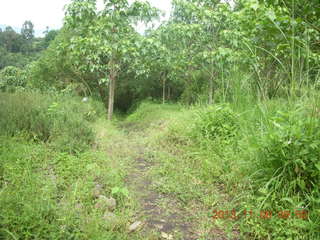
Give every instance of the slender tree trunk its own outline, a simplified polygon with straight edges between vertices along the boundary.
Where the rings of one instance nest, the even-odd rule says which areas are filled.
[[[210,106],[211,105],[213,104],[213,76],[211,76],[209,80],[209,102],[208,100]]]
[[[114,59],[111,59],[108,64],[109,70],[110,68],[109,77],[109,87],[108,106],[108,117],[107,115],[108,120],[112,120],[113,113],[114,109],[114,104],[115,92],[117,73],[118,73],[117,70],[116,61],[115,63]]]
[[[108,107],[108,120],[111,120],[113,115],[114,105],[115,88],[115,84],[116,80],[115,75],[114,73],[111,73],[109,79],[110,79],[109,86],[109,97],[108,104],[109,102]]]
[[[168,94],[167,99],[170,100],[171,96],[171,90],[169,86],[168,87]]]
[[[166,79],[165,75],[162,76],[163,80],[162,78],[163,82],[163,104],[165,104],[166,96]]]

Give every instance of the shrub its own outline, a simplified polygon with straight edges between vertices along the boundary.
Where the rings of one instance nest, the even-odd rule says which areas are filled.
[[[318,187],[320,180],[320,119],[309,113],[304,106],[304,110],[300,109],[289,110],[278,112],[270,118],[264,129],[264,136],[261,136],[257,141],[253,155],[256,160],[249,163],[252,169],[251,184],[252,190],[251,194],[247,194],[248,198],[246,202],[248,208],[257,208],[257,210],[269,210],[275,213],[285,210],[290,212],[290,218],[284,219],[273,217],[272,221],[261,221],[250,219],[245,219],[241,225],[241,230],[246,233],[251,232],[255,233],[261,238],[293,239],[297,237],[300,239],[319,239],[319,234],[316,233],[320,223],[319,212],[320,206],[319,202],[320,194]],[[304,211],[306,219],[301,219],[295,213],[297,210]]]
[[[54,96],[44,95],[33,92],[25,92],[12,94],[4,93],[0,94],[0,134],[10,136],[14,136],[23,133],[30,139],[47,143],[56,148],[62,151],[73,152],[77,152],[82,151],[89,147],[94,141],[94,134],[89,124],[88,120],[93,120],[95,117],[95,111],[90,105],[81,102],[80,99],[63,96]]]
[[[7,67],[0,71],[0,89],[3,91],[14,91],[15,88],[20,87],[25,87],[26,85],[26,80],[25,78],[22,70],[16,67],[10,66]]]
[[[111,163],[112,159],[106,158],[105,152],[96,152],[90,151],[79,154],[77,156],[66,153],[52,151],[42,144],[32,143],[18,137],[10,138],[0,135],[0,185],[1,189],[0,200],[0,239],[22,239],[26,240],[37,239],[72,239],[76,240],[91,239],[129,239],[125,236],[126,224],[119,221],[110,224],[102,218],[103,214],[94,207],[95,199],[92,193],[97,183],[103,184],[103,194],[110,195],[113,189],[124,184],[124,175],[121,163],[117,166]],[[124,201],[118,201],[119,211],[116,216],[123,214]]]
[[[238,125],[237,118],[236,114],[232,111],[230,107],[226,105],[217,105],[219,106],[209,107],[208,109],[200,111],[198,114],[198,119],[196,123],[194,131],[200,133],[202,137],[204,137],[210,140],[221,139],[226,140],[231,138],[235,136],[238,129]]]
[[[284,190],[290,195],[300,194],[302,195],[309,194],[315,191],[320,179],[320,119],[297,110],[296,111],[280,112],[271,120],[271,124],[265,136],[261,142],[258,155],[260,159],[259,162],[264,171],[264,175],[268,180],[273,179],[277,184],[269,185],[275,187],[279,190]]]

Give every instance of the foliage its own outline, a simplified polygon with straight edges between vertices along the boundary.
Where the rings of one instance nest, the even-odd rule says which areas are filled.
[[[67,29],[72,33],[71,41],[61,45],[62,50],[68,51],[75,64],[76,69],[85,74],[91,73],[91,77],[87,84],[90,85],[94,84],[99,90],[100,95],[108,110],[108,118],[111,119],[113,112],[115,88],[116,81],[120,71],[124,70],[124,65],[133,59],[137,58],[138,54],[135,47],[139,39],[138,34],[134,30],[131,24],[140,20],[147,22],[157,16],[157,11],[147,3],[140,2],[136,1],[129,5],[128,1],[112,2],[105,2],[103,10],[97,11],[95,1],[73,1],[68,7],[65,20]],[[108,102],[106,102],[106,88],[109,84]]]
[[[162,102],[181,100],[188,104],[197,103],[200,97],[202,102],[211,103],[222,95],[225,99],[229,93],[234,91],[235,85],[246,85],[253,96],[267,99],[280,96],[285,97],[296,94],[302,86],[308,87],[317,82],[319,72],[318,23],[315,19],[317,12],[309,13],[304,18],[302,13],[316,6],[314,1],[305,4],[295,1],[291,5],[284,1],[239,0],[232,4],[216,1],[192,1],[178,0],[173,2],[173,12],[169,21],[162,23],[159,28],[147,30],[145,35],[138,34],[132,25],[138,21],[150,22],[157,12],[147,4],[121,2],[117,8],[111,8],[115,3],[107,1],[101,11],[97,10],[95,1],[75,1],[67,7],[65,24],[51,48],[39,62],[35,64],[33,81],[41,80],[40,87],[47,82],[63,89],[71,83],[81,85],[94,95],[100,96],[107,110],[114,102],[116,109],[127,110],[135,103],[149,97],[157,99],[162,98]],[[247,77],[231,84],[230,78],[240,72]],[[113,78],[116,86],[111,84]],[[115,86],[118,91],[113,91]]]
[[[48,47],[50,43],[54,38],[53,32],[51,31],[46,34],[44,38],[36,38],[34,35],[34,24],[30,21],[25,21],[22,27],[21,34],[14,31],[12,27],[7,26],[3,32],[0,27],[0,70],[8,66],[13,66],[17,67],[22,68],[29,64],[30,62],[35,60],[39,57],[39,53]]]
[[[23,50],[23,45],[25,42],[23,38],[20,34],[15,32],[13,28],[9,27],[9,26],[4,29],[5,30],[0,32],[0,46],[4,47],[8,52],[16,53],[18,52],[22,52]]]
[[[198,120],[195,124],[195,128],[194,130],[196,134],[198,133],[202,135],[202,137],[212,140],[219,139],[223,140],[227,140],[235,136],[239,127],[237,120],[237,115],[232,111],[230,107],[223,105],[217,105],[209,108],[199,112],[198,116]]]
[[[145,2],[135,1],[105,1],[102,9],[98,11],[95,0],[74,0],[66,8],[65,24],[59,32],[47,32],[45,39],[33,38],[31,23],[26,22],[22,34],[15,33],[10,26],[0,33],[0,68],[4,68],[0,74],[0,89],[7,91],[16,90],[25,86],[42,91],[57,89],[63,93],[47,96],[32,92],[0,95],[0,132],[7,136],[25,135],[39,143],[43,142],[63,152],[81,152],[93,143],[93,133],[88,124],[102,113],[101,104],[94,102],[95,107],[80,102],[80,98],[65,95],[100,97],[111,120],[114,106],[121,110],[135,109],[124,122],[123,126],[135,129],[145,129],[153,138],[150,144],[160,151],[151,153],[161,163],[155,166],[154,174],[160,178],[156,186],[160,191],[177,195],[182,202],[200,202],[209,209],[217,205],[234,208],[241,212],[253,208],[259,211],[266,208],[275,211],[289,209],[310,209],[310,216],[306,220],[290,218],[286,220],[273,218],[269,222],[246,218],[226,225],[235,232],[240,232],[244,239],[297,239],[318,239],[319,217],[319,159],[320,139],[317,99],[320,75],[319,20],[319,1],[295,0],[248,0],[224,1],[174,0],[171,17],[157,28],[150,28],[143,34],[139,34],[133,25],[143,22],[148,23],[158,16],[158,11]],[[128,190],[120,185],[113,185],[109,192],[122,201],[128,198]],[[188,105],[199,103],[211,106],[187,108],[165,102],[178,100]],[[23,69],[5,66],[9,65],[22,67],[38,57],[36,53],[49,46],[39,59]],[[57,218],[50,209],[45,214],[53,221]],[[71,227],[69,238],[80,238]],[[64,166],[65,172],[72,171],[81,174],[71,166]],[[13,231],[8,224],[4,234],[9,234]],[[45,219],[27,212],[40,222]],[[69,162],[75,165],[78,159],[74,156]],[[42,231],[57,233],[57,229],[46,229]],[[219,191],[229,195],[218,198]],[[42,206],[36,198],[32,204]],[[35,185],[43,179],[35,177],[38,182],[30,185]],[[162,99],[163,105],[155,104]],[[312,111],[308,110],[312,101]]]
[[[22,37],[28,41],[32,40],[34,37],[34,26],[32,22],[30,21],[25,21],[22,27],[21,32]]]
[[[277,184],[278,189],[273,189],[277,191],[281,189],[289,182],[290,186],[286,190],[290,195],[303,194],[308,194],[312,192],[319,181],[320,173],[320,158],[319,125],[320,123],[318,117],[309,115],[310,113],[304,114],[303,115],[299,109],[294,112],[279,113],[272,119],[270,119],[272,125],[268,131],[265,139],[262,143],[260,148],[261,154],[260,160],[265,172],[266,179],[274,178],[274,179],[283,184]]]
[[[241,221],[240,228],[244,236],[249,233],[253,234],[257,238],[269,237],[283,239],[294,238],[297,236],[304,236],[300,239],[316,239],[319,237],[316,229],[319,225],[318,208],[319,210],[319,190],[315,187],[319,179],[319,169],[316,167],[319,162],[318,130],[319,120],[316,116],[316,111],[300,106],[301,103],[280,109],[279,105],[274,108],[275,112],[268,111],[262,114],[267,114],[267,117],[263,124],[255,124],[255,131],[251,133],[251,140],[242,146],[244,153],[239,155],[249,159],[242,169],[238,173],[245,171],[249,173],[243,180],[251,186],[243,188],[250,192],[247,197],[241,201],[242,206],[241,209],[248,208],[253,208],[257,211],[264,210],[268,210],[275,215],[282,211],[289,211],[290,217],[284,219],[277,217],[273,217],[270,222],[265,222],[258,219],[244,219]],[[304,211],[305,215],[303,219],[296,211]],[[242,134],[249,134],[245,132]]]
[[[17,87],[24,88],[26,85],[26,80],[24,71],[16,67],[10,66],[8,66],[0,71],[0,90],[5,91],[14,91]]]
[[[45,31],[46,35],[45,36],[42,44],[44,49],[48,48],[51,42],[56,38],[59,33],[59,31],[57,30],[51,30],[47,29],[46,33]]]
[[[64,41],[71,36],[64,31],[62,29],[57,37],[53,40],[51,44],[48,48],[41,56],[38,60],[28,65],[27,69],[28,71],[28,76],[27,76],[30,87],[42,90],[43,91],[51,87],[55,87],[57,89],[62,90],[70,87],[70,84],[74,84],[74,79],[79,78],[79,74],[72,69],[72,63],[68,57],[63,53],[59,53],[57,50],[59,44]]]
[[[206,109],[175,110],[161,114],[170,116],[159,125],[149,124],[154,128],[158,129],[152,142],[155,147],[161,151],[156,157],[161,164],[154,169],[154,173],[159,180],[157,186],[160,191],[176,195],[184,202],[200,201],[210,209],[214,207],[220,209],[235,209],[239,216],[237,222],[226,219],[223,223],[224,230],[228,226],[232,229],[238,229],[242,237],[248,239],[262,239],[266,238],[293,239],[297,236],[304,236],[300,239],[315,239],[319,237],[316,230],[319,225],[318,211],[319,207],[319,193],[317,186],[319,179],[319,135],[319,122],[317,108],[313,105],[307,108],[307,103],[313,102],[313,98],[308,98],[298,104],[280,100],[258,104],[248,104],[238,103],[217,106],[219,114],[214,114],[213,107]],[[238,137],[232,137],[232,141],[218,141],[217,136],[213,134],[214,138],[209,138],[206,131],[201,134],[201,126],[211,126],[207,123],[215,123],[214,116],[226,116],[227,120],[223,121],[222,126],[231,122],[233,129],[231,135]],[[262,210],[273,212],[272,218],[265,221],[258,216]],[[282,211],[289,211],[291,217],[286,220],[276,215]],[[230,131],[223,128],[221,139],[230,139]],[[301,219],[296,211],[308,211],[308,219]],[[252,217],[245,217],[240,214],[251,210],[255,213]],[[230,197],[230,202],[225,201],[225,191]],[[216,125],[207,129],[217,129]],[[218,194],[216,187],[222,188]],[[156,122],[159,117],[155,117],[152,121]],[[147,132],[151,131],[150,127]]]
[[[126,228],[127,212],[123,211],[124,201],[117,201],[119,209],[116,214],[120,221],[109,223],[102,219],[103,213],[94,207],[95,201],[92,192],[97,184],[103,184],[103,194],[111,194],[111,189],[123,185],[124,175],[120,165],[111,164],[111,160],[106,158],[105,153],[89,151],[76,156],[64,153],[51,151],[42,144],[29,143],[20,138],[9,138],[0,136],[0,184],[1,188],[0,203],[1,210],[0,215],[0,238],[5,239],[78,239],[127,239]],[[132,239],[136,239],[131,235]]]
[[[82,103],[80,99],[72,99],[71,97],[55,96],[57,97],[43,95],[33,92],[20,93],[10,94],[3,93],[0,95],[1,115],[0,123],[2,135],[11,136],[15,136],[24,133],[30,140],[46,142],[56,149],[67,152],[75,153],[83,151],[93,144],[94,135],[88,121],[95,118],[95,110],[86,103]],[[70,103],[67,105],[63,104],[66,102]]]

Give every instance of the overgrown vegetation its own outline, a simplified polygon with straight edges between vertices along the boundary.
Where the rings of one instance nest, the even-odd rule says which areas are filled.
[[[46,148],[43,144],[28,143],[21,136],[9,139],[1,137],[0,157],[1,161],[0,170],[1,174],[0,183],[1,188],[0,205],[1,209],[0,218],[0,238],[6,239],[127,239],[126,226],[131,211],[127,196],[112,194],[112,189],[123,188],[124,172],[121,164],[117,165],[107,158],[103,151],[99,152],[86,151],[76,156],[60,152],[56,152]],[[98,183],[103,187],[101,194],[109,195],[117,198],[117,208],[115,218],[110,220],[103,219],[104,211],[95,207],[96,200],[93,192]]]
[[[35,36],[34,31],[34,24],[30,21],[25,21],[21,29],[20,33],[16,32],[12,27],[8,26],[4,27],[3,30],[0,26],[0,70],[9,66],[13,66],[18,68],[22,68],[29,64],[29,62],[37,59],[41,51],[45,50],[49,45],[52,40],[57,36],[58,32],[59,31],[47,29],[44,33],[45,37],[41,38]]]
[[[4,93],[0,94],[0,112],[1,118],[0,122],[1,130],[1,135],[6,135],[11,137],[23,134],[29,139],[34,141],[47,143],[60,151],[74,153],[83,151],[89,148],[94,143],[94,133],[88,122],[97,118],[96,110],[88,103],[81,103],[80,99],[70,97],[61,95],[45,95],[33,92],[21,92],[12,94]]]
[[[103,7],[98,9],[95,0],[74,0],[67,6],[64,25],[60,31],[48,31],[44,40],[33,37],[33,23],[26,21],[20,35],[8,27],[0,32],[0,237],[7,239],[140,239],[138,235],[129,235],[126,227],[132,216],[135,203],[125,186],[124,180],[131,162],[138,156],[127,143],[130,132],[142,131],[143,137],[134,140],[148,142],[143,145],[153,165],[151,169],[157,190],[175,197],[189,209],[205,209],[212,218],[199,223],[203,239],[212,237],[210,226],[218,226],[230,240],[234,234],[243,239],[319,239],[320,213],[320,112],[319,108],[320,58],[319,36],[320,22],[320,5],[318,0],[248,0],[226,1],[173,0],[171,18],[161,23],[159,28],[148,28],[142,36],[134,26],[143,23],[147,24],[158,18],[159,11],[146,2],[132,1],[104,1]],[[119,203],[116,214],[121,219],[111,224],[101,220],[101,214],[94,206],[96,200],[90,192],[96,184],[103,184],[104,194],[115,197]],[[113,117],[114,109],[122,114],[120,118]],[[114,122],[102,120],[107,117]],[[126,130],[122,132],[115,125]]]
[[[164,121],[165,129],[153,143],[171,153],[157,156],[159,163],[158,167],[154,169],[155,176],[160,179],[158,189],[164,192],[177,195],[186,203],[196,200],[201,202],[210,210],[224,211],[226,215],[219,218],[214,221],[224,221],[223,230],[227,229],[227,224],[231,228],[239,230],[243,238],[266,239],[302,239],[316,239],[320,237],[317,228],[319,224],[319,192],[317,186],[319,179],[319,151],[317,134],[320,122],[313,108],[301,108],[309,98],[299,103],[293,103],[277,101],[266,105],[248,105],[247,109],[239,111],[234,104],[221,110],[221,106],[205,108],[201,110],[187,109],[178,111],[167,109],[163,116],[172,116],[158,119]],[[142,117],[145,113],[147,119],[154,115],[151,110],[158,106],[151,104],[140,109]],[[237,220],[226,217],[228,211],[233,211],[238,215]],[[260,214],[267,211],[274,215],[263,218]],[[225,194],[229,195],[230,202],[223,200]],[[219,186],[221,193],[211,186]],[[218,123],[223,116],[223,126]],[[144,117],[137,122],[144,122]]]

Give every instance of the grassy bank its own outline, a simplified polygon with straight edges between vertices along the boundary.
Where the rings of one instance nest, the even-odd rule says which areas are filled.
[[[208,214],[215,218],[213,224],[220,226],[223,231],[238,231],[243,239],[319,239],[318,229],[320,224],[319,213],[319,163],[320,159],[319,132],[320,123],[316,104],[319,99],[307,97],[288,101],[283,99],[253,104],[246,104],[242,103],[216,105],[212,107],[196,107],[188,108],[166,105],[162,106],[149,103],[142,104],[133,115],[129,116],[128,121],[135,119],[139,126],[149,126],[145,131],[152,134],[152,144],[157,150],[154,159],[157,163],[153,170],[154,176],[157,180],[157,189],[162,192],[178,196],[181,201],[191,208],[194,202],[199,202],[208,209]],[[235,220],[233,214],[237,216]]]
[[[128,233],[128,224],[131,219],[134,205],[129,195],[124,192],[126,169],[128,159],[113,157],[105,152],[107,148],[113,145],[110,139],[122,138],[121,132],[111,124],[99,118],[98,109],[91,103],[85,104],[78,98],[66,96],[55,96],[32,93],[0,94],[0,127],[1,131],[0,146],[0,239],[134,239],[138,237]],[[108,213],[102,208],[97,207],[100,195],[115,198],[116,206],[112,213]]]
[[[127,226],[134,221],[139,207],[134,193],[127,190],[126,177],[131,170],[133,161],[143,155],[144,161],[152,161],[153,187],[160,192],[178,199],[191,214],[190,219],[197,220],[199,235],[204,239],[209,238],[218,227],[230,240],[235,235],[245,239],[318,239],[319,220],[320,144],[319,98],[309,96],[288,100],[280,99],[252,104],[248,99],[232,104],[216,104],[212,106],[200,106],[188,107],[172,104],[161,105],[150,102],[144,102],[124,120],[111,123],[103,120],[95,103],[82,103],[78,98],[20,93],[1,95],[0,178],[0,208],[0,238],[8,239],[141,239],[145,237],[141,232],[130,233]],[[106,212],[96,207],[97,201],[97,194],[115,198],[117,205],[112,217],[106,218]]]

